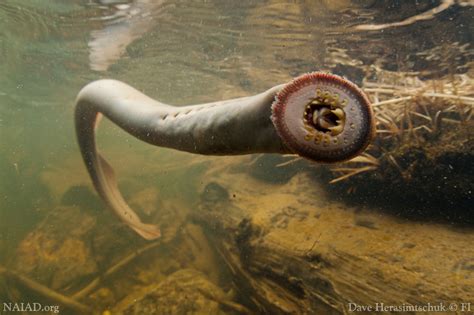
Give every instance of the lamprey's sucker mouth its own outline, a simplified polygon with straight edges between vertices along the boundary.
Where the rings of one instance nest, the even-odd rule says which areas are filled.
[[[155,225],[143,223],[125,201],[118,189],[113,170],[106,160],[98,153],[95,140],[95,133],[99,116],[103,115],[135,137],[151,144],[197,154],[216,155],[237,155],[255,153],[269,153],[296,154],[316,162],[338,162],[350,159],[363,151],[371,140],[374,129],[373,113],[367,97],[357,86],[345,79],[331,74],[316,72],[300,76],[289,83],[275,86],[262,93],[252,96],[204,104],[176,107],[155,101],[127,84],[113,80],[101,80],[90,83],[81,90],[76,100],[75,115],[76,135],[84,162],[97,192],[105,202],[121,219],[141,236],[150,240],[160,237],[160,228]]]
[[[303,75],[295,79],[284,87],[276,96],[276,100],[272,107],[272,119],[277,130],[286,145],[295,153],[312,160],[319,162],[333,163],[350,159],[363,151],[368,145],[374,134],[374,117],[370,103],[367,97],[356,85],[345,79],[335,75],[315,72]]]

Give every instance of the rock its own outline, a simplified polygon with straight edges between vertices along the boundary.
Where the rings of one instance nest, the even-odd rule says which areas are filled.
[[[63,195],[61,198],[61,204],[68,206],[77,206],[86,211],[90,210],[94,211],[98,211],[105,207],[103,203],[98,197],[98,196],[94,194],[88,186],[80,185],[74,185],[69,188]]]
[[[273,154],[262,154],[255,158],[249,166],[244,169],[248,172],[248,174],[260,180],[271,183],[280,184],[288,182],[292,177],[302,169],[302,163],[305,164],[302,160],[296,157],[289,157]]]
[[[188,207],[184,202],[176,200],[171,201],[165,197],[162,196],[162,192],[157,188],[152,186],[138,191],[132,194],[128,200],[130,206],[143,220],[145,222],[156,224],[160,227],[162,235],[161,240],[164,244],[175,238],[180,229],[183,225],[186,217],[186,212]]]
[[[150,218],[154,214],[156,214],[158,210],[161,210],[161,205],[159,197],[159,190],[153,187],[148,187],[132,195],[130,199],[129,198],[129,203],[131,207],[135,211],[142,217],[146,218]]]
[[[239,305],[229,301],[223,291],[214,284],[209,281],[204,274],[192,269],[184,269],[176,272],[167,277],[164,281],[145,288],[127,297],[115,307],[112,313],[128,315],[137,314],[147,314],[151,315],[156,314],[228,314],[220,308],[239,308]],[[245,310],[242,306],[240,310]]]
[[[134,248],[129,245],[133,244],[138,245],[144,242],[125,226],[117,222],[110,212],[102,211],[92,213],[88,211],[83,211],[77,206],[60,207],[49,211],[47,215],[19,244],[11,264],[15,270],[32,278],[41,283],[54,289],[62,289],[75,290],[94,277],[102,270],[119,260]]]
[[[209,182],[205,187],[203,191],[200,196],[201,201],[204,202],[211,202],[224,201],[229,200],[229,194],[227,190],[222,186],[219,184],[215,182]]]
[[[26,274],[35,279],[43,284],[48,285],[55,289],[63,288],[72,284],[85,277],[91,276],[98,271],[95,261],[91,256],[91,251],[82,237],[90,231],[95,226],[95,218],[82,212],[76,207],[62,207],[57,210],[52,212],[39,224],[37,228],[28,234],[21,242],[18,247],[15,257],[15,269],[20,272]]]
[[[90,299],[91,303],[92,304],[98,308],[111,308],[115,303],[115,297],[113,292],[109,288],[105,287],[99,289],[90,295]]]

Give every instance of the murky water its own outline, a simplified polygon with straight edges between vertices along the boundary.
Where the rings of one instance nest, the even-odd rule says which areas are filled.
[[[427,82],[438,94],[467,89],[458,113],[445,115],[448,125],[472,120],[472,75],[474,6],[471,1],[313,1],[184,1],[2,0],[0,12],[0,263],[66,296],[70,297],[138,246],[146,246],[111,216],[95,196],[76,143],[73,122],[74,100],[80,89],[89,82],[101,78],[112,78],[124,81],[155,99],[175,105],[199,103],[254,94],[306,72],[321,70],[340,74],[359,84],[370,80],[394,83],[389,73],[401,74],[397,83],[409,88],[414,86],[405,76]],[[100,286],[75,300],[92,306],[96,313],[124,302],[127,293],[111,288],[119,283],[129,292],[154,282],[175,286],[174,280],[165,277],[187,268],[201,270],[215,286],[235,294],[216,299],[221,313],[268,312],[276,310],[245,296],[237,289],[222,285],[223,279],[229,280],[229,272],[220,268],[218,255],[201,230],[188,216],[203,203],[237,195],[235,207],[267,205],[256,193],[252,202],[239,204],[238,196],[246,200],[252,197],[252,190],[267,189],[252,181],[258,178],[278,191],[285,188],[291,176],[312,170],[310,162],[298,161],[281,171],[274,166],[287,160],[261,160],[257,157],[204,157],[146,145],[105,121],[98,132],[99,146],[115,167],[124,196],[147,220],[163,220],[169,231],[153,262],[166,267],[157,275],[142,265],[114,274],[115,284]],[[471,204],[473,183],[461,176],[453,178],[455,189],[440,188],[441,210],[423,212],[421,222],[442,221],[441,230],[453,224],[465,233],[457,239],[471,245],[473,215],[465,210]],[[357,193],[353,182],[335,189],[337,194],[354,191],[346,197],[334,198],[345,207],[375,207],[377,218],[413,217],[390,209],[387,214],[376,195]],[[0,301],[48,301],[63,306],[66,302],[49,298],[5,274],[0,291]],[[464,286],[455,300],[469,296],[474,311],[472,247],[461,253],[446,286],[456,286],[456,271],[463,270]],[[460,163],[455,157],[445,164],[468,171],[472,155],[462,137],[473,137],[471,133],[451,141],[465,145]],[[247,174],[248,181],[234,188],[236,178],[217,176],[221,172]],[[459,77],[466,80],[448,90],[435,86]],[[322,179],[312,173],[323,186],[341,174],[330,176],[326,168]],[[356,225],[373,228],[373,221],[365,217],[356,219]],[[463,210],[454,217],[438,214],[449,212],[448,204]],[[286,228],[286,221],[279,217],[272,221],[279,229]],[[69,261],[76,255],[85,261],[82,268]],[[394,152],[394,169],[406,167]],[[417,208],[418,201],[409,196],[407,208]],[[414,226],[407,230],[411,234],[428,228]],[[85,240],[97,242],[98,253]],[[304,220],[297,210],[289,217]],[[186,273],[177,282],[195,278]],[[68,305],[64,309],[79,312],[80,308]],[[141,282],[130,277],[137,274],[140,269]],[[63,222],[72,233],[59,229]],[[402,172],[402,176],[419,176],[415,171],[409,174]],[[113,240],[119,233],[126,234],[123,239]],[[187,256],[187,251],[196,254],[193,260]],[[462,195],[453,197],[451,192],[461,191]],[[220,185],[205,186],[216,180]],[[169,298],[178,304],[179,297]]]

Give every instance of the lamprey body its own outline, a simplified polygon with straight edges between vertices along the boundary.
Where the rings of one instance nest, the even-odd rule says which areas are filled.
[[[130,134],[150,144],[204,155],[235,155],[257,153],[297,154],[317,162],[337,162],[350,159],[364,150],[373,136],[374,124],[372,109],[365,94],[352,83],[340,77],[330,74],[315,72],[297,78],[287,84],[278,85],[258,95],[211,103],[177,107],[158,102],[126,84],[115,80],[101,80],[90,83],[81,90],[76,100],[75,119],[77,138],[83,158],[96,190],[105,203],[128,225],[140,235],[149,240],[160,237],[159,226],[144,223],[127,204],[118,189],[113,170],[106,160],[98,153],[95,141],[95,131],[101,114],[105,116]]]

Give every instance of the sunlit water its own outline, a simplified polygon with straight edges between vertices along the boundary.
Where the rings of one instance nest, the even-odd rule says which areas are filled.
[[[303,73],[316,70],[331,71],[345,76],[358,83],[371,66],[393,71],[416,72],[423,78],[440,78],[450,73],[467,73],[472,60],[473,6],[467,1],[462,1],[429,19],[406,26],[390,28],[379,31],[358,31],[355,27],[363,24],[397,22],[436,7],[435,1],[418,1],[411,4],[397,1],[303,1],[289,3],[276,1],[136,1],[50,0],[2,0],[0,6],[0,261],[6,263],[12,259],[16,245],[48,212],[60,204],[62,196],[72,185],[84,185],[92,189],[77,147],[73,127],[73,108],[75,96],[86,83],[99,78],[112,78],[124,81],[156,99],[176,105],[197,103],[254,94]],[[194,203],[203,187],[199,176],[206,168],[206,161],[226,158],[200,157],[142,144],[114,126],[104,123],[99,132],[100,148],[116,167],[126,196],[130,196],[152,184],[162,188],[161,196],[188,206]]]

